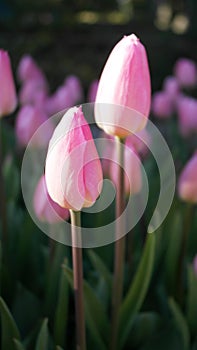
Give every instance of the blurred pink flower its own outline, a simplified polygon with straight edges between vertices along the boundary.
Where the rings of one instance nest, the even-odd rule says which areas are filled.
[[[194,258],[193,263],[193,268],[196,275],[197,277],[197,254]]]
[[[33,79],[35,80],[29,80],[24,83],[21,88],[19,94],[19,101],[21,105],[31,104],[33,105],[37,104],[38,106],[38,98],[39,100],[41,95],[42,95],[42,99],[46,99],[48,90],[45,85],[44,86],[41,82],[41,85],[39,80]]]
[[[192,157],[185,166],[182,171],[179,178],[178,183],[178,191],[179,197],[183,200],[187,202],[193,203],[197,203],[197,150]]]
[[[129,135],[132,131],[135,132],[145,127],[150,110],[151,96],[150,76],[148,62],[145,48],[134,34],[126,36],[116,44],[107,60],[100,79],[95,103],[95,118],[97,123],[106,133],[124,138]],[[122,106],[122,108],[118,108],[117,105]]]
[[[33,58],[29,55],[24,55],[21,59],[18,66],[17,73],[19,80],[24,83],[25,82],[35,80],[40,82],[40,86],[42,83],[42,85],[47,86],[47,83],[46,78],[41,70]]]
[[[195,63],[195,62],[190,59],[182,58],[180,58],[175,64],[174,69],[174,73],[180,85],[184,87],[192,87],[196,85],[197,81],[197,67]]]
[[[33,204],[34,210],[36,215],[40,221],[47,222],[51,224],[56,223],[62,220],[67,220],[69,217],[69,210],[66,209],[61,207],[51,199],[48,193],[45,180],[45,176],[43,175],[42,175],[36,187],[35,194],[34,192]]]
[[[96,102],[95,101],[98,88],[98,84],[99,82],[98,80],[94,80],[94,82],[93,80],[89,87],[87,101],[90,103]]]
[[[172,115],[174,111],[173,104],[169,94],[167,92],[163,91],[155,92],[152,98],[152,111],[155,117],[162,119],[170,118]]]
[[[27,146],[28,143],[32,137],[34,135],[31,145],[37,147],[43,147],[47,146],[53,131],[53,125],[47,117],[46,113],[42,110],[37,107],[29,106],[31,105],[27,105],[22,107],[18,113],[16,120],[16,124],[15,129],[16,135],[19,145],[23,146]],[[38,129],[42,124],[47,121],[45,124],[44,130],[40,131]],[[35,131],[36,133],[34,136]]]
[[[94,204],[102,189],[102,180],[103,180],[100,160],[94,143],[90,129],[83,115],[82,108],[73,107],[66,112],[54,132],[50,142],[46,160],[45,171],[46,184],[50,197],[62,207],[79,211],[83,207],[88,207]]]
[[[12,72],[10,60],[9,56],[7,52],[1,49],[0,50],[0,80],[1,84],[0,93],[0,117],[2,117],[12,113],[16,108],[17,104],[17,98],[15,86]]]
[[[151,141],[151,137],[147,130],[146,129],[142,129],[142,130],[135,134],[132,134],[127,137],[126,140],[125,144],[129,147],[133,147],[134,150],[139,154],[144,157],[147,155]]]
[[[163,91],[164,91],[168,94],[170,99],[171,99],[174,105],[176,105],[176,99],[178,98],[180,91],[180,87],[177,78],[173,76],[168,76],[164,79],[163,86]]]
[[[195,132],[197,132],[197,100],[193,98],[182,95],[181,94],[177,102],[177,108],[179,124],[179,128],[182,135],[182,136],[186,137]]]
[[[68,90],[69,91],[69,95],[72,96],[72,104],[71,102],[70,106],[73,106],[78,103],[82,101],[84,97],[83,92],[83,91],[80,79],[76,76],[74,75],[70,75],[65,79],[64,84]]]

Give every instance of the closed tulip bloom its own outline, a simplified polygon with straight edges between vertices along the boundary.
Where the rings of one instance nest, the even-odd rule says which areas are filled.
[[[89,103],[91,103],[95,102],[97,92],[98,88],[98,82],[99,84],[98,80],[94,80],[90,85],[88,92],[88,97],[87,99]]]
[[[42,147],[47,146],[53,132],[53,126],[51,121],[47,117],[46,113],[42,110],[37,107],[27,105],[22,107],[19,112],[16,119],[16,125],[15,130],[17,139],[20,146],[27,146],[27,145],[34,134],[37,130],[37,132],[34,137],[32,142],[32,146],[38,147]],[[45,125],[44,130],[39,131],[38,129],[46,120],[47,122]]]
[[[184,58],[180,58],[175,64],[174,69],[174,73],[180,85],[184,87],[192,87],[196,85],[197,81],[197,67],[194,61]]]
[[[192,157],[188,162],[182,171],[179,178],[178,185],[178,193],[180,198],[185,201],[191,203],[197,203],[197,150]]]
[[[182,95],[181,95],[179,99],[178,98],[177,107],[179,126],[180,132],[182,136],[186,137],[192,134],[197,132],[197,100],[193,98]]]
[[[169,94],[164,91],[159,91],[154,94],[152,98],[152,111],[155,117],[162,119],[170,118],[172,115],[174,111],[173,104]]]
[[[134,34],[126,36],[114,47],[105,65],[99,83],[96,97],[95,114],[95,118],[97,123],[106,133],[124,138],[133,132],[139,131],[145,127],[149,113],[151,100],[151,95],[150,76],[148,62],[146,52],[144,47],[136,36]],[[120,109],[117,105],[122,106]]]
[[[67,220],[69,217],[69,212],[68,210],[61,207],[51,199],[48,193],[45,180],[45,176],[43,175],[42,175],[36,187],[35,194],[34,192],[33,204],[34,210],[36,215],[40,221],[47,222],[51,224],[56,223],[62,220]]]
[[[46,183],[49,194],[54,201],[64,208],[72,209],[78,211],[85,207],[93,205],[100,193],[102,188],[102,179],[103,181],[101,165],[95,145],[92,136],[90,129],[83,115],[82,108],[73,107],[67,111],[56,128],[50,142],[46,160],[45,173]]]
[[[41,94],[46,97],[47,95],[47,87],[42,84],[40,84],[40,82],[41,81],[33,79],[35,80],[29,80],[24,83],[20,90],[19,95],[19,101],[21,105],[32,104],[37,104],[38,95],[40,96]]]
[[[0,80],[1,84],[0,91],[0,117],[2,117],[8,115],[14,111],[17,105],[17,98],[15,86],[12,72],[10,60],[9,56],[7,52],[1,49],[0,50]]]

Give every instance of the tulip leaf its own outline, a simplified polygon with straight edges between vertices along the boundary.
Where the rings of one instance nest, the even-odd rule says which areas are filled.
[[[105,344],[109,333],[109,323],[102,304],[98,298],[94,291],[88,283],[84,280],[83,284],[84,290],[85,313],[88,327],[94,340],[98,350],[106,350],[107,348]],[[70,284],[73,289],[73,273],[71,269],[64,265],[65,273]]]
[[[1,324],[1,329],[2,327],[1,336],[1,350],[10,350],[15,349],[13,340],[14,338],[18,340],[20,340],[20,336],[19,331],[15,322],[7,306],[2,298],[0,296],[0,304]]]
[[[19,340],[15,339],[14,340],[15,350],[25,350],[25,349],[23,345]]]
[[[192,334],[196,335],[197,327],[196,321],[197,319],[197,278],[192,266],[189,266],[188,269],[188,286],[187,305],[187,318],[189,326],[191,330]]]
[[[48,323],[48,319],[44,319],[39,333],[38,336],[36,343],[36,348],[34,349],[39,350],[47,350],[48,348],[48,329],[47,325]]]
[[[169,306],[174,318],[175,324],[176,327],[179,332],[181,337],[182,337],[183,349],[185,350],[189,350],[190,338],[190,336],[188,326],[186,321],[179,306],[174,300],[173,298],[169,298]]]
[[[110,272],[107,268],[105,264],[101,258],[92,250],[90,250],[89,252],[88,250],[88,255],[91,261],[91,262],[95,269],[100,275],[103,278],[106,285],[109,293],[111,292],[112,286],[112,276]]]
[[[68,316],[68,301],[69,295],[68,286],[68,282],[63,269],[62,270],[59,288],[59,293],[56,311],[55,315],[54,334],[55,342],[60,345],[63,346],[65,345],[65,340],[66,328]],[[67,261],[66,258],[64,262],[66,266]]]
[[[148,289],[152,274],[154,264],[155,244],[155,233],[148,233],[147,238],[142,257],[137,271],[134,277],[134,279],[124,300],[123,301],[120,311],[119,335],[120,343],[120,350],[124,345],[133,324],[135,317],[138,311],[141,307],[145,298]]]

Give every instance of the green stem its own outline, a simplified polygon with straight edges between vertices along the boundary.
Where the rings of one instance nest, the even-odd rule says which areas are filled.
[[[6,201],[5,188],[3,172],[3,149],[2,130],[2,120],[0,117],[0,212],[1,216],[2,232],[2,239],[3,243],[5,243],[7,239],[7,218]]]
[[[177,297],[180,303],[182,303],[184,291],[184,287],[183,283],[184,277],[184,265],[185,257],[187,253],[188,239],[190,231],[192,218],[193,212],[193,207],[191,204],[187,204],[183,226],[183,229],[181,246],[179,258],[178,267],[178,272],[177,277],[178,279],[177,283],[178,287],[178,295]]]
[[[124,190],[124,151],[123,142],[120,138],[116,138],[116,147],[118,167],[118,176],[116,194],[116,237],[115,248],[114,271],[113,291],[112,300],[112,317],[111,340],[111,350],[117,350],[118,337],[119,319],[119,314],[122,298],[123,291],[124,273],[125,244],[125,236],[121,237],[125,230],[125,224],[122,218],[120,220],[120,217],[124,210],[125,205]]]
[[[86,350],[86,346],[85,323],[84,309],[83,294],[83,271],[82,248],[80,247],[81,239],[81,213],[70,210],[71,217],[72,233],[72,248],[73,270],[74,285],[75,309],[76,331],[77,350]]]

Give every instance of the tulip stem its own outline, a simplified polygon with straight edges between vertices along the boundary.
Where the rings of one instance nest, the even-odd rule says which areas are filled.
[[[0,210],[2,229],[2,241],[5,243],[7,239],[7,218],[6,205],[5,186],[4,178],[3,173],[3,142],[2,135],[3,137],[2,128],[2,120],[0,117],[0,195]]]
[[[112,318],[111,341],[111,350],[117,349],[118,345],[118,337],[119,319],[119,315],[122,298],[123,291],[124,273],[125,245],[125,236],[123,236],[125,229],[125,224],[123,218],[121,218],[121,214],[123,213],[125,205],[124,188],[124,148],[123,146],[124,142],[120,138],[116,137],[116,151],[117,161],[119,165],[118,168],[118,177],[116,193],[116,238],[115,247],[114,270],[113,292],[112,301]]]
[[[72,248],[73,270],[74,287],[75,307],[76,333],[77,350],[86,350],[86,346],[85,323],[84,309],[83,294],[83,263],[82,256],[81,239],[81,213],[76,211],[70,210],[71,218],[72,242]]]

